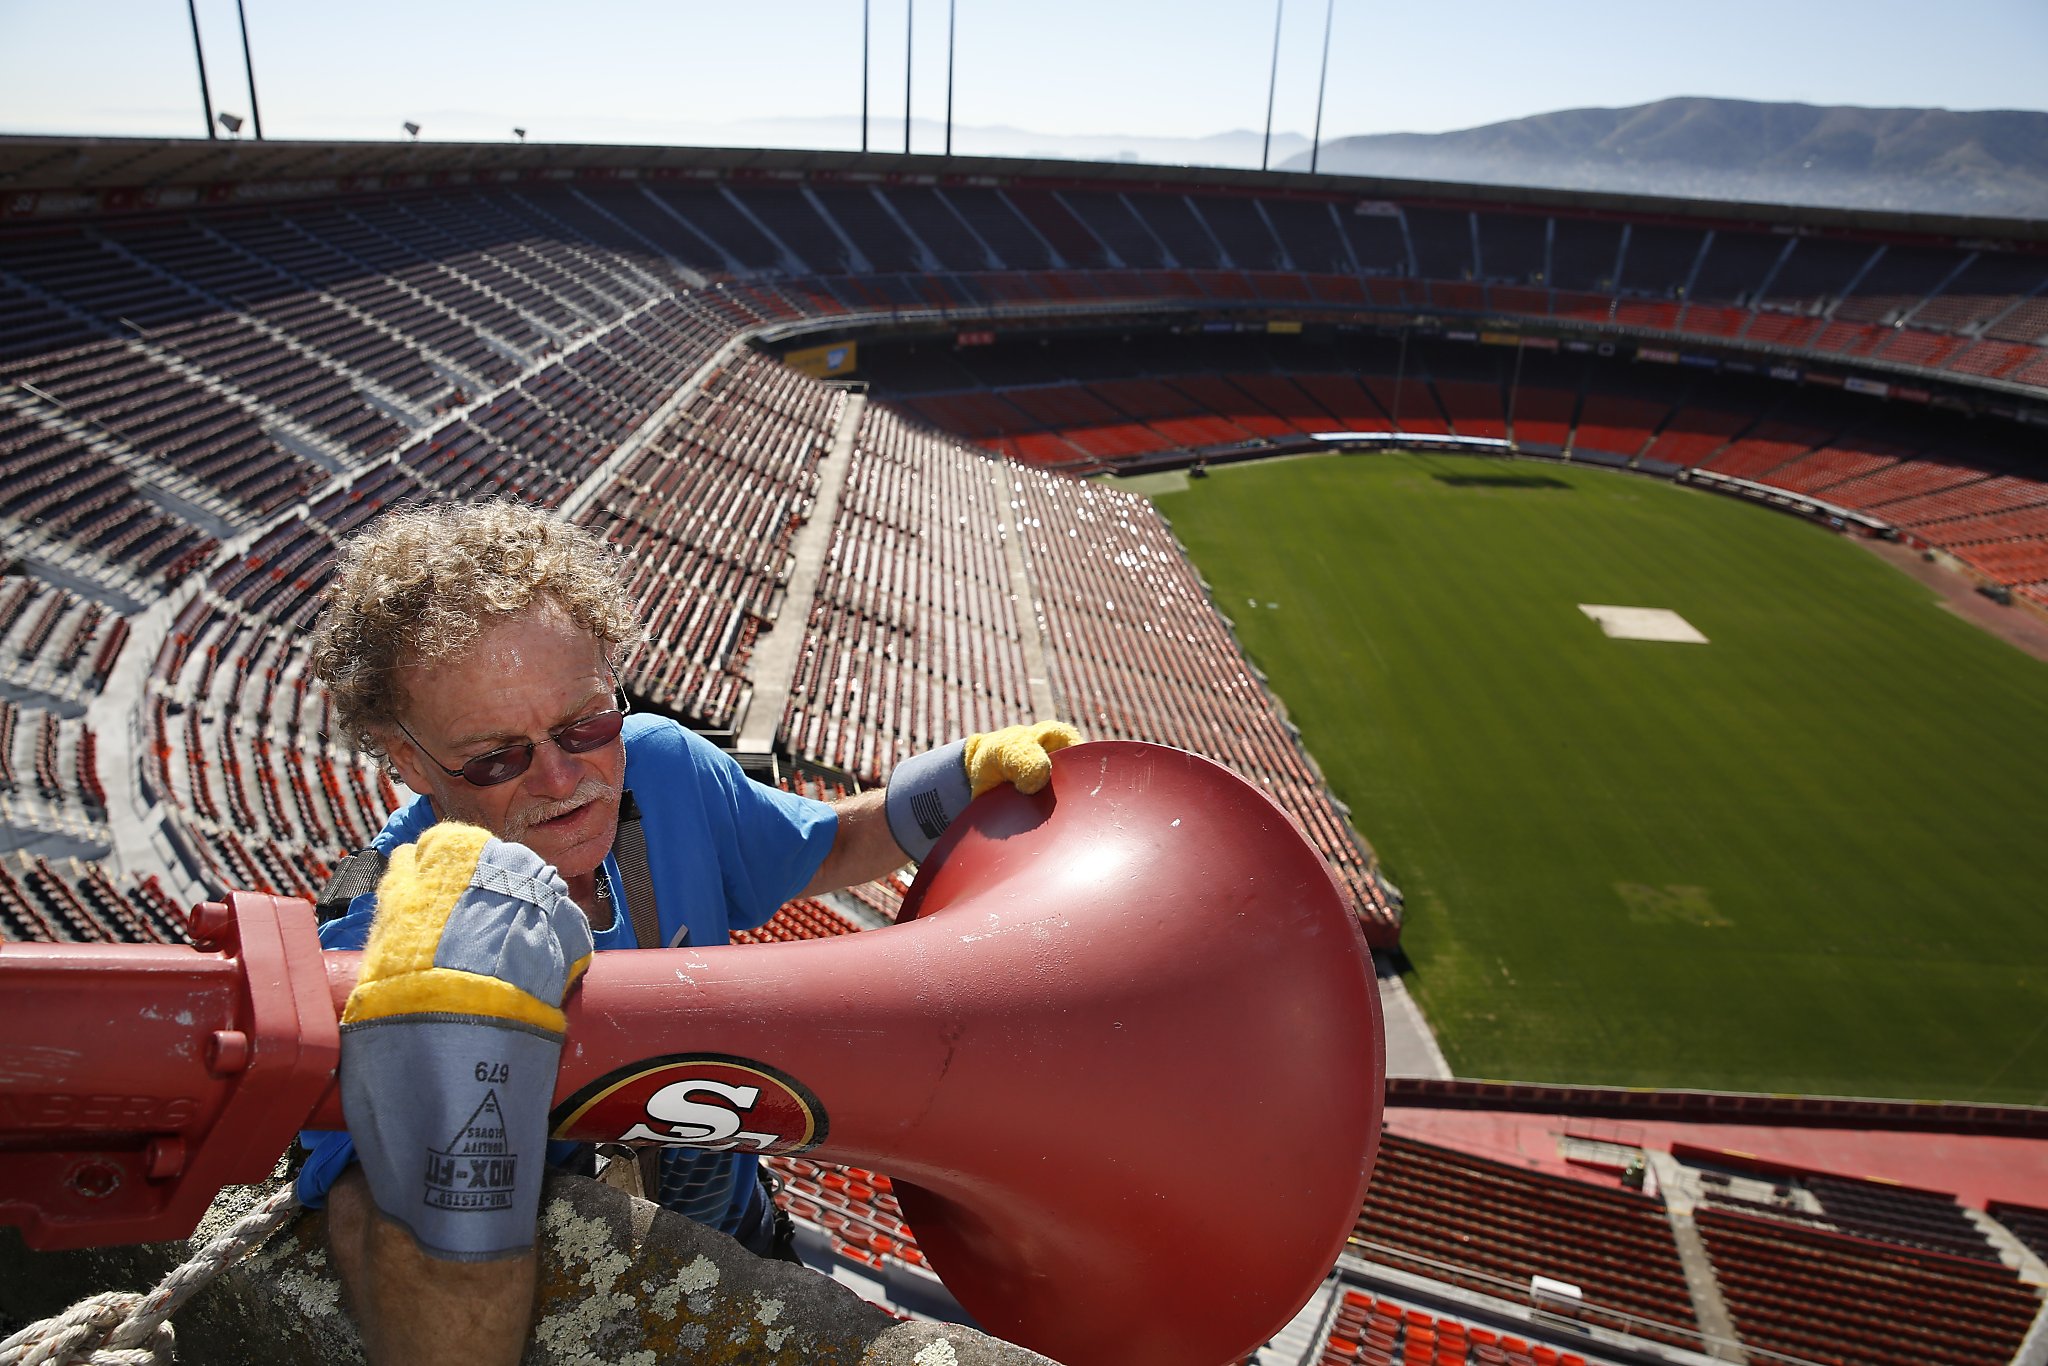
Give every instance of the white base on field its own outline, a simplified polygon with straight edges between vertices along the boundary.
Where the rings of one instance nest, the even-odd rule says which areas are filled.
[[[1708,643],[1708,638],[1675,612],[1666,609],[1579,604],[1579,610],[1600,624],[1605,634],[1611,638],[1686,643]]]

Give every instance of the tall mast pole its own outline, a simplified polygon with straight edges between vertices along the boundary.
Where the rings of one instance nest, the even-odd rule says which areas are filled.
[[[905,111],[904,118],[904,151],[907,155],[911,149],[911,132],[912,56],[914,33],[914,0],[907,0],[906,33]]]
[[[1284,0],[1276,0],[1276,15],[1271,67],[1269,78],[1269,97],[1261,165],[1262,172],[1268,168],[1275,94],[1277,89],[1277,64],[1281,32],[1282,18],[1284,14]]]
[[[1310,172],[1315,173],[1318,164],[1321,127],[1327,81],[1327,74],[1334,10],[1334,0],[1327,0],[1325,38],[1323,48],[1321,74],[1319,79],[1318,98],[1312,146]]]
[[[952,153],[954,74],[956,7],[957,0],[948,0],[949,8],[948,35],[946,121],[945,140],[945,155],[950,157]]]
[[[246,16],[242,0],[236,0],[238,16],[240,23],[253,125],[256,139],[263,140],[263,133],[257,96]]]
[[[190,18],[201,89],[207,137],[211,140],[217,137],[215,129],[198,22],[196,12],[196,0],[188,0],[188,13]]]
[[[871,0],[863,0],[863,15],[861,129],[861,151],[865,154],[869,149],[869,107],[870,58],[869,53]]]

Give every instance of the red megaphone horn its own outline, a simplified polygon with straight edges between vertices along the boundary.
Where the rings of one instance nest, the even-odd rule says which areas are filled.
[[[1004,787],[978,800],[928,859],[906,903],[907,922],[878,932],[787,944],[600,954],[572,999],[554,1116],[559,1136],[805,1152],[890,1173],[920,1246],[955,1297],[990,1331],[1074,1366],[1201,1366],[1239,1359],[1280,1329],[1330,1269],[1354,1223],[1377,1146],[1384,1081],[1376,982],[1360,930],[1320,858],[1264,794],[1206,759],[1154,746],[1119,742],[1081,745],[1055,755],[1053,783],[1031,798]],[[12,1178],[5,1111],[0,1111],[0,1218],[25,1205],[46,1218],[41,1246],[64,1236]],[[327,1031],[354,981],[356,955],[326,954]],[[0,1023],[14,1029],[10,945],[0,957]],[[204,1139],[235,1096],[186,1116]],[[330,1088],[310,1122],[338,1128],[339,1100]],[[67,1219],[81,1219],[75,1174],[65,1187]],[[275,973],[303,987],[303,967]]]

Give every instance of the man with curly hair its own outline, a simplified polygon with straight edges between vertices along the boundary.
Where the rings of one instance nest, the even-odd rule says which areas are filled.
[[[562,1001],[594,950],[726,943],[729,931],[763,925],[788,898],[861,884],[925,854],[974,794],[1007,780],[1030,792],[1045,784],[1052,752],[1079,737],[1056,722],[978,735],[900,764],[887,789],[826,804],[752,783],[727,756],[670,720],[629,714],[615,666],[642,633],[612,550],[593,534],[517,502],[418,507],[385,515],[343,549],[313,641],[313,671],[328,688],[339,733],[383,760],[419,795],[389,819],[373,846],[392,860],[382,881],[321,930],[325,947],[364,949],[362,973],[343,1017],[342,1089],[348,1132],[308,1134],[300,1195],[329,1209],[332,1250],[372,1362],[516,1361],[525,1340],[534,1291],[533,1237],[549,1100],[562,1040]],[[766,1255],[774,1251],[775,1209],[751,1154],[663,1148],[656,1199]],[[660,944],[640,944],[612,848],[628,802],[644,827]],[[556,1144],[544,1156],[571,1160],[573,1147]]]

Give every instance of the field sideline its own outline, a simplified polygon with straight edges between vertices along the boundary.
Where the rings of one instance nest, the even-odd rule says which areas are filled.
[[[1468,457],[1385,454],[1232,465],[1156,499],[1406,899],[1409,983],[1460,1076],[2048,1104],[2048,667],[1941,610],[1929,590],[1823,529],[1700,492],[1606,471]],[[1708,637],[1708,645],[1609,640],[1577,604],[1672,608]]]

